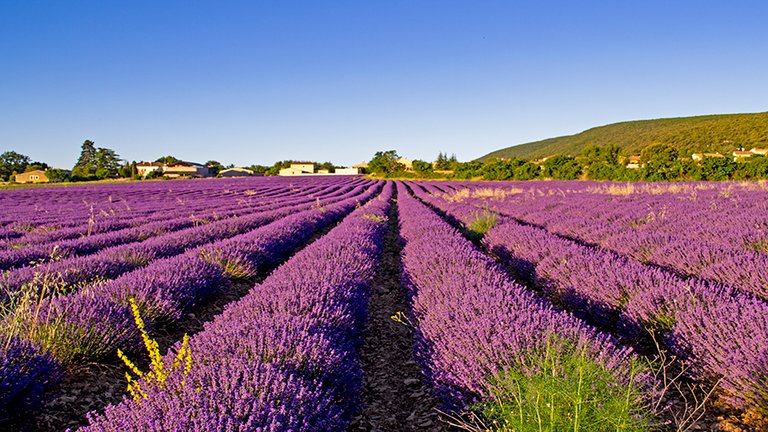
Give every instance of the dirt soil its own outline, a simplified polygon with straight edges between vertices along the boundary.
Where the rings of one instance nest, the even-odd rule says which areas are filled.
[[[368,319],[361,354],[365,377],[362,412],[355,418],[349,431],[398,431],[441,432],[448,431],[435,408],[437,404],[424,383],[419,367],[413,358],[413,334],[412,329],[390,318],[398,312],[405,312],[408,307],[404,293],[400,285],[400,247],[397,227],[396,212],[394,205],[390,216],[390,227],[385,239],[382,261],[377,271],[372,285]]]

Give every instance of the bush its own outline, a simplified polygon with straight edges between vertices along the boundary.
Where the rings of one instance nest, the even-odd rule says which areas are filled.
[[[523,364],[512,366],[490,380],[493,398],[476,406],[485,419],[494,426],[493,430],[522,432],[535,431],[648,431],[652,428],[650,416],[635,380],[645,372],[640,364],[633,364],[629,382],[622,382],[615,377],[608,368],[592,359],[585,347],[577,347],[575,343],[552,339],[541,352],[530,352],[520,360]]]

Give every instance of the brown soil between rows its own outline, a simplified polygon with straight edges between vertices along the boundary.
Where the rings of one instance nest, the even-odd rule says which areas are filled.
[[[361,355],[364,377],[364,390],[362,398],[362,411],[355,419],[349,430],[378,432],[395,431],[444,432],[448,430],[435,409],[437,405],[422,377],[419,367],[413,357],[413,334],[412,329],[390,318],[398,312],[405,312],[408,307],[405,296],[400,284],[400,246],[397,228],[396,211],[394,204],[389,216],[389,229],[385,239],[382,260],[372,283],[367,325],[365,329]]]

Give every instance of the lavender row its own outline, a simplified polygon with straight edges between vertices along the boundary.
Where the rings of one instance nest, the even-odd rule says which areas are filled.
[[[768,398],[764,391],[768,382],[768,352],[764,348],[768,343],[768,305],[756,298],[724,286],[701,280],[680,278],[658,269],[646,266],[598,248],[582,246],[552,235],[541,229],[523,226],[514,222],[507,222],[491,229],[485,236],[484,244],[519,274],[528,276],[547,295],[577,313],[604,324],[614,324],[631,337],[643,332],[659,333],[662,343],[681,359],[692,366],[688,373],[694,378],[711,383],[719,381],[723,399],[737,408],[768,408]]]
[[[558,311],[509,279],[493,260],[482,253],[433,212],[409,195],[404,185],[398,183],[398,208],[403,249],[402,255],[403,279],[412,306],[411,319],[417,331],[416,355],[429,382],[434,386],[437,396],[449,407],[455,410],[465,408],[470,403],[493,398],[493,377],[503,373],[508,368],[524,370],[527,366],[516,362],[532,352],[540,352],[554,340],[564,340],[582,348],[614,378],[614,385],[622,387],[641,386],[630,382],[630,364],[635,358],[630,349],[619,347],[611,337],[596,331],[570,315]]]
[[[172,256],[181,253],[186,249],[217,240],[231,237],[242,232],[247,231],[298,211],[316,206],[317,202],[310,202],[290,207],[256,213],[242,217],[223,220],[200,226],[186,229],[164,236],[147,240],[137,244],[129,244],[106,249],[92,255],[62,260],[36,267],[27,267],[4,273],[0,282],[6,302],[22,290],[43,291],[44,295],[50,291],[65,292],[75,290],[85,285],[107,279],[112,279],[124,273],[146,265],[155,259]],[[367,186],[360,186],[342,195],[327,198],[325,202],[333,202],[361,194]]]
[[[192,211],[199,208],[206,208],[209,201],[230,202],[246,202],[252,200],[281,199],[284,195],[299,193],[303,188],[308,190],[322,186],[352,184],[358,180],[327,180],[319,182],[298,182],[299,188],[292,182],[284,180],[279,182],[258,179],[254,181],[247,178],[234,185],[229,180],[186,183],[186,188],[175,184],[166,186],[164,190],[154,190],[151,185],[135,185],[129,188],[124,185],[114,196],[110,194],[107,202],[99,202],[97,196],[103,196],[103,189],[110,190],[109,186],[85,188],[82,194],[75,196],[76,214],[66,215],[65,204],[57,202],[56,198],[62,189],[36,189],[33,202],[28,211],[24,212],[24,206],[17,203],[12,206],[14,212],[5,216],[12,221],[4,230],[15,229],[21,232],[11,236],[15,239],[6,239],[5,234],[0,239],[0,247],[39,243],[44,241],[61,240],[75,236],[104,232],[125,227],[128,220],[142,218],[153,221],[167,212],[173,212],[188,208]],[[230,189],[226,186],[239,186]]]
[[[203,203],[208,209],[197,214],[191,213],[186,209],[153,217],[154,223],[146,218],[131,219],[124,222],[128,227],[98,234],[82,237],[80,232],[83,228],[79,227],[63,231],[56,231],[57,239],[21,248],[16,248],[0,251],[0,270],[6,270],[34,263],[39,264],[48,260],[55,260],[93,253],[106,248],[146,240],[147,238],[160,236],[171,232],[231,217],[241,217],[257,211],[263,211],[313,200],[316,196],[308,190],[292,200],[284,198],[276,203],[272,200],[260,202],[238,203],[226,205],[216,201]],[[328,189],[317,195],[318,199],[339,189],[338,185]],[[345,191],[351,190],[353,186],[348,186]]]
[[[119,405],[108,407],[103,414],[91,416],[91,425],[80,429],[84,432],[133,430],[138,431],[172,430],[287,431],[316,431],[345,430],[357,408],[362,382],[362,374],[357,353],[367,307],[368,287],[381,252],[392,188],[391,183],[378,198],[355,211],[333,230],[292,258],[238,302],[229,306],[223,313],[189,341],[194,360],[188,374],[173,375],[163,386],[147,386],[147,397],[138,401],[126,399]],[[173,352],[165,359],[172,362]]]
[[[37,314],[32,314],[27,311],[18,311],[15,343],[23,345],[26,360],[33,365],[39,363],[47,368],[31,368],[21,371],[0,369],[0,376],[9,380],[0,380],[0,389],[7,388],[18,394],[28,393],[35,396],[27,401],[15,399],[16,405],[34,408],[61,376],[61,364],[70,366],[85,361],[96,361],[115,354],[117,347],[129,352],[136,351],[141,342],[128,306],[129,298],[135,299],[146,320],[151,323],[178,319],[197,304],[226,287],[231,276],[227,271],[227,263],[235,262],[252,270],[251,276],[262,275],[283,260],[314,233],[340,219],[377,193],[380,187],[373,186],[364,194],[328,206],[324,209],[313,209],[300,212],[227,241],[194,250],[180,256],[160,261],[144,269],[126,275],[103,286],[93,287],[69,296],[53,299],[44,303]],[[221,251],[220,259],[212,260],[206,251]],[[0,351],[0,359],[9,353]],[[237,248],[248,245],[246,249]]]
[[[156,184],[106,185],[66,188],[48,188],[18,191],[9,191],[0,197],[0,202],[12,201],[16,211],[12,214],[0,213],[4,225],[21,229],[40,228],[69,227],[81,224],[94,215],[108,214],[119,217],[127,212],[148,212],[172,209],[174,205],[206,197],[216,198],[231,195],[229,191],[211,189],[212,183],[203,183],[171,185]],[[24,223],[19,223],[20,218]]]
[[[64,227],[61,221],[57,219],[55,227],[42,227],[13,240],[6,241],[4,246],[14,248],[31,244],[38,244],[55,241],[59,241],[122,229],[166,219],[168,214],[186,213],[193,218],[198,211],[210,211],[214,203],[219,205],[250,206],[255,203],[276,203],[292,195],[310,195],[323,189],[360,184],[358,180],[351,182],[338,182],[319,184],[306,184],[304,188],[296,189],[287,184],[283,188],[261,187],[246,190],[241,193],[234,191],[212,191],[208,194],[202,189],[198,193],[191,197],[174,193],[149,200],[138,202],[116,213],[112,209],[110,213],[99,212],[91,215],[85,220],[76,220],[72,226]],[[23,215],[14,215],[22,219]]]
[[[497,256],[517,275],[530,281],[550,299],[583,317],[603,326],[616,326],[617,331],[633,339],[648,332],[659,333],[661,342],[690,367],[689,372],[692,377],[707,382],[719,382],[723,400],[740,409],[754,408],[765,409],[768,402],[764,389],[768,379],[768,353],[763,348],[768,342],[768,305],[754,297],[715,283],[693,279],[685,279],[599,248],[582,245],[554,235],[542,229],[504,220],[484,235],[483,245]],[[420,196],[465,225],[471,225],[481,211],[467,203],[451,203],[426,194]]]
[[[734,189],[723,197],[723,189],[705,189],[694,202],[688,195],[672,194],[653,195],[639,194],[617,197],[584,193],[571,193],[566,200],[555,195],[542,197],[525,194],[512,195],[499,200],[470,197],[462,201],[481,207],[489,207],[500,213],[564,236],[600,246],[626,256],[665,268],[683,276],[694,276],[728,285],[768,300],[768,275],[762,270],[768,266],[768,223],[766,202],[767,192]]]

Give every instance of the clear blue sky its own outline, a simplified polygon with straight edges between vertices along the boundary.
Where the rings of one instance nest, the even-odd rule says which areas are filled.
[[[281,159],[306,159],[351,164],[370,158],[376,150],[396,149],[403,156],[431,160],[441,151],[456,154],[460,160],[469,160],[502,147],[577,132],[598,125],[626,120],[706,114],[768,111],[768,1],[481,1],[356,0],[352,1],[72,1],[0,0],[0,151],[14,150],[62,168],[74,166],[84,139],[114,150],[128,160],[152,160],[167,154],[194,161],[217,160],[225,164],[269,164]]]

